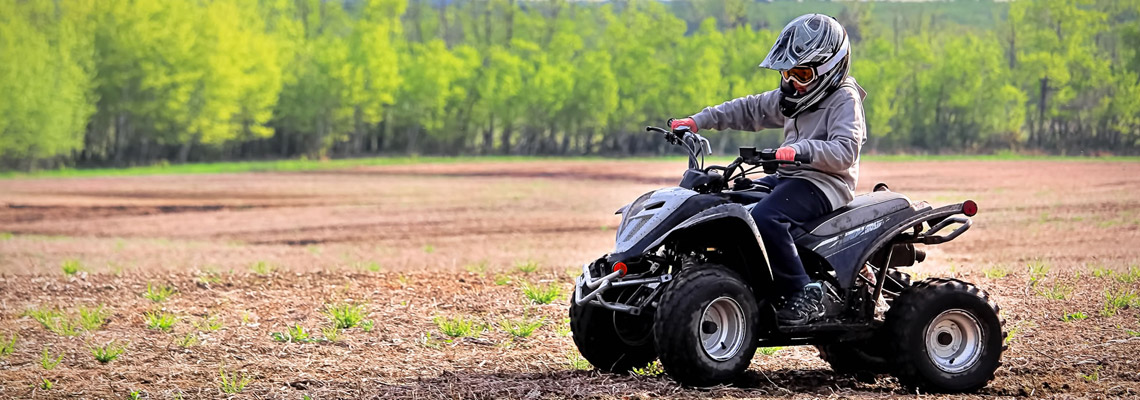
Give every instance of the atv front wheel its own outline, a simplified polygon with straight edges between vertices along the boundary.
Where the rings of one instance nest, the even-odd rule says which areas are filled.
[[[673,379],[685,385],[696,386],[710,386],[731,381],[748,367],[757,347],[756,323],[759,319],[759,309],[752,291],[735,272],[719,265],[695,265],[680,272],[663,296],[655,315],[654,334],[662,366]]]
[[[928,279],[904,291],[887,313],[886,324],[894,346],[895,375],[904,386],[931,392],[957,393],[974,391],[983,387],[994,378],[994,372],[1000,365],[1004,336],[998,308],[989,298],[988,294],[971,284],[953,279]]]
[[[574,342],[582,356],[596,368],[608,372],[625,373],[634,368],[643,368],[658,357],[654,349],[652,330],[652,320],[646,316],[634,316],[591,305],[579,306],[571,298],[571,306],[569,311],[570,325]]]

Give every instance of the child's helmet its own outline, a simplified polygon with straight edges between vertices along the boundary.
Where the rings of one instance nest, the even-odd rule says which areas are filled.
[[[759,66],[781,72],[782,76],[780,87],[782,93],[780,104],[781,112],[787,117],[792,118],[813,106],[843,84],[849,73],[850,42],[844,28],[832,17],[821,14],[806,14],[793,20],[785,26],[769,53]],[[805,92],[799,92],[792,83],[793,80],[806,87]]]

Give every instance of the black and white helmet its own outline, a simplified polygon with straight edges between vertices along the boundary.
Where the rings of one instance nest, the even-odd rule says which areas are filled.
[[[786,117],[793,118],[805,110],[809,109],[843,84],[848,76],[850,68],[850,44],[846,31],[835,18],[821,14],[807,14],[793,20],[785,26],[768,55],[759,66],[765,68],[776,70],[782,73],[780,88],[782,94],[780,103],[781,111]],[[793,80],[807,88],[802,93],[796,89]]]

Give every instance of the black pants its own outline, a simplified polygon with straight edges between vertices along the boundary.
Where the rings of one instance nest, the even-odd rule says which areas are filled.
[[[793,178],[778,178],[772,174],[756,181],[758,184],[770,187],[772,192],[757,204],[751,211],[766,250],[778,293],[782,296],[789,296],[798,292],[810,282],[789,231],[794,226],[798,226],[820,217],[832,211],[830,202],[815,184],[803,179]]]

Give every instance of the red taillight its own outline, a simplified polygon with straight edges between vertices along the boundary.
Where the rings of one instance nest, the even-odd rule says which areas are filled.
[[[963,203],[962,212],[967,216],[973,216],[978,212],[978,207],[976,203],[972,200],[968,200]]]
[[[613,271],[619,271],[621,272],[621,276],[625,276],[627,274],[628,270],[627,265],[622,262],[616,262],[613,267]]]

